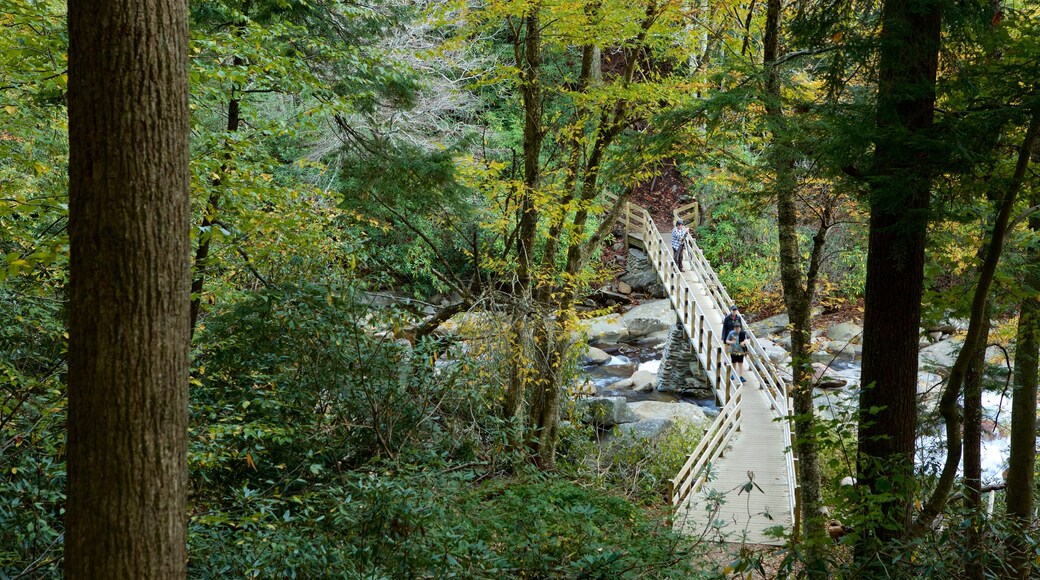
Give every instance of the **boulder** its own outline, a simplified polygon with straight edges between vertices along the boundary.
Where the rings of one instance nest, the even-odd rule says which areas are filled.
[[[610,390],[631,389],[633,385],[633,381],[631,378],[627,378],[615,382],[608,385],[606,389]]]
[[[860,342],[863,330],[861,327],[851,322],[843,322],[837,324],[831,325],[826,332],[827,337],[836,342],[847,343],[856,343]]]
[[[633,289],[628,283],[623,282],[619,282],[617,286],[617,290],[619,294],[627,295],[632,293]]]
[[[600,367],[602,373],[616,377],[630,377],[637,369],[637,363],[633,362],[613,362],[605,364]],[[616,360],[623,360],[627,361],[627,359],[613,359]]]
[[[665,419],[656,419],[652,420],[646,420],[619,425],[615,430],[614,437],[628,437],[638,439],[653,439],[659,437],[672,425],[672,421]]]
[[[749,328],[759,337],[782,333],[787,330],[789,323],[789,318],[786,312],[778,315],[758,321],[748,323]]]
[[[703,410],[699,406],[689,403],[673,402],[642,401],[629,404],[629,407],[641,421],[654,420],[663,420],[675,421],[680,420],[702,426],[707,426],[708,420]]]
[[[645,370],[641,370],[634,373],[631,378],[632,382],[633,382],[632,389],[637,392],[648,392],[654,389],[656,381],[656,374]]]
[[[585,360],[586,364],[593,364],[598,365],[606,363],[612,358],[611,355],[595,347],[588,347],[588,350],[585,356]]]
[[[586,320],[586,333],[589,343],[594,345],[611,344],[615,344],[628,337],[628,330],[624,321],[620,315],[615,314],[606,315]]]
[[[619,277],[619,281],[626,283],[636,292],[642,292],[653,296],[662,298],[667,296],[664,287],[661,283],[656,272],[650,264],[645,253],[635,248],[629,248],[625,274]]]
[[[639,337],[662,331],[666,331],[676,324],[677,317],[669,300],[665,299],[646,302],[627,311],[623,316],[630,337]]]
[[[789,352],[782,347],[771,340],[767,339],[760,339],[759,341],[764,351],[771,362],[775,365],[779,365],[789,358]]]
[[[594,397],[578,400],[576,404],[583,422],[601,428],[607,428],[626,423],[631,423],[638,420],[638,416],[629,409],[624,397],[617,396],[615,397]]]
[[[941,374],[945,374],[953,365],[958,355],[963,344],[963,339],[958,339],[950,338],[927,346],[921,349],[919,353],[919,360],[922,367],[933,369]]]

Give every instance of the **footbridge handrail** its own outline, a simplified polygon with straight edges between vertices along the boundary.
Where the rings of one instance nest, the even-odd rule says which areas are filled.
[[[730,379],[734,374],[729,358],[724,353],[724,337],[720,337],[707,322],[706,316],[692,296],[691,287],[675,268],[670,243],[664,238],[647,210],[635,204],[627,203],[622,219],[627,232],[637,234],[642,239],[647,255],[665,286],[710,384],[723,408],[677,475],[670,482],[670,499],[673,506],[679,506],[691,493],[695,493],[707,479],[711,465],[717,461],[741,425],[741,384]],[[750,329],[746,329],[749,337],[750,351],[746,366],[765,393],[774,415],[780,422],[787,447],[785,454],[789,492],[789,509],[795,514],[797,492],[796,461],[791,444],[789,396],[786,383],[771,362],[758,339]],[[692,269],[720,313],[727,313],[733,302],[722,283],[692,236],[688,236],[685,249]],[[674,217],[685,217],[680,210],[698,210],[694,203],[675,211]]]

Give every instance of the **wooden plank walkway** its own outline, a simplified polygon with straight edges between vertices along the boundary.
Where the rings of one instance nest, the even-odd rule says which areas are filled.
[[[787,467],[785,460],[786,438],[781,425],[757,379],[752,373],[745,373],[749,381],[741,386],[741,426],[722,457],[710,468],[715,478],[680,504],[674,516],[675,528],[683,533],[698,536],[707,533],[708,539],[717,539],[722,535],[727,541],[777,545],[783,543],[764,533],[765,529],[778,525],[789,531],[792,525]],[[681,274],[690,285],[692,297],[697,301],[712,328],[721,329],[723,314],[711,299],[697,273],[687,270]],[[724,503],[718,506],[708,498],[719,494],[725,494]],[[753,479],[757,487],[744,491],[745,486]]]
[[[694,243],[690,247],[695,257],[685,260],[687,271],[680,273],[670,258],[669,233],[659,231],[646,211],[633,206],[643,216],[642,223],[629,225],[631,233],[639,232],[639,242],[646,250],[684,324],[691,345],[720,400],[728,404],[704,437],[716,441],[714,453],[708,440],[701,444],[677,479],[686,481],[684,489],[677,490],[674,528],[681,533],[711,540],[779,545],[784,542],[764,533],[766,529],[780,526],[789,534],[793,525],[794,509],[793,461],[788,450],[789,436],[786,421],[777,419],[786,413],[786,394],[778,395],[775,374],[767,361],[756,361],[756,369],[751,370],[751,358],[765,353],[750,353],[745,365],[746,383],[726,381],[730,367],[723,354],[717,334],[721,332],[724,303],[729,297]],[[703,484],[695,472],[705,469],[711,474]],[[772,391],[760,382],[760,378],[772,381]],[[762,372],[767,365],[774,373]]]

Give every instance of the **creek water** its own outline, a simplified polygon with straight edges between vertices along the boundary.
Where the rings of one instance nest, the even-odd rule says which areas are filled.
[[[611,359],[602,365],[587,365],[583,369],[589,380],[595,387],[597,396],[622,396],[629,402],[649,401],[668,402],[678,402],[694,404],[704,408],[706,412],[717,411],[714,399],[703,400],[668,392],[657,391],[655,387],[647,392],[637,392],[630,388],[609,388],[614,384],[630,377],[636,372],[642,370],[654,373],[659,372],[663,351],[658,347],[621,344],[610,349]]]

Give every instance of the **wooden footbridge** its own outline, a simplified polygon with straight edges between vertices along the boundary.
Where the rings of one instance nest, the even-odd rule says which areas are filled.
[[[796,480],[796,459],[792,453],[787,385],[768,358],[757,338],[748,330],[751,346],[745,361],[746,384],[734,379],[734,372],[720,336],[723,318],[733,302],[691,235],[687,237],[685,271],[680,273],[672,258],[669,230],[661,232],[646,209],[627,203],[622,219],[629,242],[643,247],[667,290],[691,346],[722,409],[670,485],[675,528],[683,533],[712,540],[780,545],[782,541],[764,531],[779,526],[788,532],[797,527],[799,489]],[[693,204],[676,209],[673,219],[682,217],[689,223],[696,223],[696,219],[687,219],[697,207]]]

